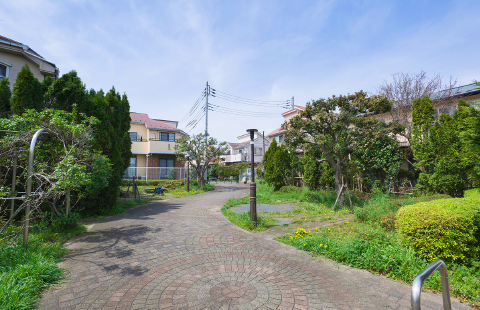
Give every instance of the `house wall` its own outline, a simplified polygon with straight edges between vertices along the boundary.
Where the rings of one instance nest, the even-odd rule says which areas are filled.
[[[163,141],[150,141],[148,142],[149,148],[148,152],[150,153],[153,152],[162,152],[169,153],[169,152],[173,153],[175,152],[174,148],[175,146],[175,142]]]
[[[148,131],[145,125],[146,124],[141,124],[131,123],[129,132],[137,132],[137,135],[142,137],[145,139],[149,138],[148,137]]]
[[[8,76],[10,83],[11,88],[15,82],[17,75],[24,65],[27,63],[35,78],[36,77],[39,81],[43,81],[45,77],[40,71],[39,65],[35,62],[21,54],[17,54],[3,51],[0,51],[0,61],[10,64]],[[52,71],[54,74],[55,68],[51,64],[41,61],[41,65],[44,69]]]

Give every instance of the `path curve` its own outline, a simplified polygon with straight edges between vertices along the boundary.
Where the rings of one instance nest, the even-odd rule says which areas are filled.
[[[327,259],[312,258],[308,253],[239,229],[224,218],[220,211],[221,205],[229,198],[248,195],[248,186],[236,184],[218,184],[216,191],[152,203],[129,210],[126,214],[109,218],[92,225],[86,235],[69,241],[67,245],[71,251],[59,266],[69,270],[65,281],[56,288],[44,293],[38,308],[51,310],[64,309],[299,309],[410,309],[410,286],[357,269],[335,264]],[[422,293],[422,309],[441,309],[442,296],[430,293]],[[453,309],[470,309],[457,301],[453,299]]]

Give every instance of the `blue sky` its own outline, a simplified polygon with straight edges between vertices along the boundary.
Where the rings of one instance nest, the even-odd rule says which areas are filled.
[[[362,91],[374,92],[384,80],[401,71],[415,73],[423,70],[430,74],[440,73],[447,79],[452,75],[462,86],[480,78],[480,4],[479,0],[437,1],[420,0],[414,1],[268,1],[97,1],[83,0],[59,1],[1,0],[0,5],[0,34],[28,45],[60,68],[61,74],[75,69],[88,88],[109,89],[114,85],[117,90],[128,95],[132,111],[148,113],[152,118],[179,120],[188,112],[197,99],[207,81],[216,89],[232,95],[261,100],[287,100],[294,96],[296,104],[303,105],[309,100]],[[281,108],[248,107],[214,98],[213,104],[235,109],[261,111],[274,113],[273,117],[260,118],[223,114],[216,112],[209,112],[209,132],[216,138],[232,142],[248,128],[257,128],[268,133],[279,127],[283,121]],[[204,120],[190,133],[197,133],[204,130]]]

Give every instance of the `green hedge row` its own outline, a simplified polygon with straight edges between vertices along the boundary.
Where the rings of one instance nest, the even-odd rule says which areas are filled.
[[[176,189],[181,187],[185,184],[186,180],[136,180],[136,183],[140,186],[160,186],[171,189]],[[131,180],[127,179],[123,179],[122,182],[122,186],[127,186],[130,184]]]
[[[431,259],[441,258],[449,260],[463,260],[467,258],[475,258],[479,256],[480,234],[480,195],[479,190],[475,189],[466,192],[465,198],[453,198],[436,200],[403,207],[398,212],[395,223],[399,237],[410,244],[425,257]]]

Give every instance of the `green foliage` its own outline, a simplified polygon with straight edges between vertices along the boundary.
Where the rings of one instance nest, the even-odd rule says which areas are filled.
[[[187,152],[190,152],[189,158],[190,162],[190,166],[196,170],[201,186],[205,185],[204,175],[208,171],[211,164],[214,164],[219,162],[222,156],[226,155],[227,148],[227,142],[219,142],[207,133],[197,134],[199,135],[184,136],[177,140],[175,144],[175,154],[181,161],[186,162],[187,158],[183,155]]]
[[[375,175],[380,175],[382,180],[396,180],[403,160],[403,155],[399,149],[396,139],[387,135],[369,137],[363,140],[355,150],[356,164],[362,171],[368,175],[377,174]]]
[[[274,157],[278,147],[275,139],[274,138],[268,149],[265,153],[263,157],[263,161],[262,163],[265,168],[265,177],[264,175],[265,181],[269,184],[271,184],[274,179]]]
[[[470,257],[477,257],[478,255],[480,216],[480,195],[476,195],[467,198],[443,199],[415,204],[401,208],[397,214],[396,225],[398,232],[400,238],[411,245],[420,253],[427,258],[432,259],[441,258],[449,260],[463,260]]]
[[[0,82],[0,117],[6,117],[10,111],[11,109],[10,98],[11,100],[12,93],[9,86],[10,85],[9,80],[8,78],[3,78]]]
[[[307,145],[305,148],[304,157],[303,155],[302,162],[304,171],[303,178],[306,185],[312,190],[317,190],[323,188],[327,190],[334,187],[335,174],[333,170],[326,161],[320,162],[315,159],[323,159],[323,156],[320,150],[317,148]]]
[[[233,177],[234,179],[238,179],[240,172],[241,171],[246,169],[250,167],[250,164],[247,162],[238,162],[240,163],[235,163],[232,165],[227,166],[225,165],[218,165],[217,170],[218,176],[219,178],[224,180],[228,178]]]
[[[273,157],[273,166],[271,163],[270,168],[272,171],[269,175],[269,179],[266,179],[267,183],[273,186],[275,190],[279,189],[283,186],[289,184],[287,177],[290,177],[290,171],[292,170],[291,163],[291,159],[289,154],[282,143],[277,149]]]
[[[361,91],[351,95],[320,99],[307,104],[306,109],[291,119],[283,126],[289,128],[285,135],[285,143],[291,148],[303,148],[305,144],[310,144],[321,150],[323,156],[317,160],[324,159],[335,172],[335,189],[340,193],[342,186],[342,180],[346,175],[349,158],[355,151],[358,146],[358,142],[377,137],[383,137],[401,132],[404,128],[395,122],[387,124],[382,123],[373,118],[366,118],[364,114],[388,112],[393,104],[384,96],[374,96],[368,97],[365,92]],[[340,197],[340,204],[344,204],[344,193]]]
[[[35,109],[39,112],[42,108],[43,96],[43,92],[42,85],[37,78],[35,78],[33,74],[30,70],[28,64],[25,64],[17,75],[15,82],[13,86],[13,94],[11,100],[11,108],[14,114],[20,115],[28,109]]]
[[[240,214],[234,212],[229,209],[232,207],[237,206],[241,204],[249,203],[248,195],[247,197],[236,199],[238,198],[232,198],[226,201],[224,205],[222,206],[221,210],[225,217],[230,221],[236,225],[244,229],[249,230],[265,230],[268,226],[268,221],[260,214],[262,213],[257,213],[257,223],[252,222],[250,219],[250,211],[245,212]]]

